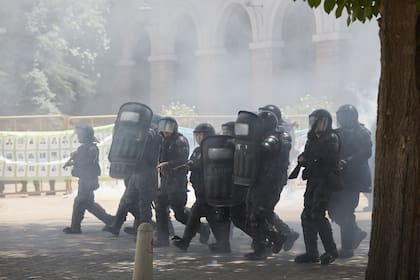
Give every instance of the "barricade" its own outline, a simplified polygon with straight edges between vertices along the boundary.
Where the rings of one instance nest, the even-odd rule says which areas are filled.
[[[109,164],[107,157],[112,138],[112,130],[116,115],[67,116],[63,115],[28,115],[24,116],[0,116],[0,179],[0,196],[8,194],[53,194],[57,192],[71,193],[72,189],[72,178],[69,170],[63,171],[61,167],[68,158],[71,152],[77,149],[78,143],[72,129],[79,123],[88,123],[94,127],[96,136],[101,142],[97,145],[100,149],[100,162],[102,171],[101,180],[107,180],[111,179],[108,174]],[[192,116],[175,116],[181,127],[190,134],[193,127],[202,122],[211,123],[217,131],[221,131],[221,124],[237,119],[235,115],[196,115]],[[288,120],[294,123],[296,127],[305,128],[307,124],[307,116],[301,115],[297,116],[289,116]],[[192,139],[192,134],[187,136]],[[18,185],[22,185],[21,190]]]

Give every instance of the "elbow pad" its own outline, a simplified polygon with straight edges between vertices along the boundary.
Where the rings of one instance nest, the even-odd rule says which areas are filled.
[[[279,138],[273,135],[269,135],[271,136],[266,137],[261,144],[263,150],[266,151],[273,151],[279,149],[281,143],[280,142]]]

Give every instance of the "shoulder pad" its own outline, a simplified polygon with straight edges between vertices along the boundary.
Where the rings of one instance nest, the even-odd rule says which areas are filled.
[[[367,136],[371,137],[371,133],[372,134],[370,130],[367,128],[366,127],[364,124],[360,124],[360,130],[361,134],[365,135],[369,135]]]
[[[335,144],[335,143],[339,143],[340,142],[340,138],[338,134],[334,131],[332,131],[329,136],[331,142]]]

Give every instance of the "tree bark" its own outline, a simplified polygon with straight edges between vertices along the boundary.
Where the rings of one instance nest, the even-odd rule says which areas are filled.
[[[379,20],[381,45],[381,74],[378,99],[378,120],[376,137],[375,180],[374,207],[372,217],[372,227],[368,265],[365,279],[394,279],[406,280],[419,279],[420,241],[420,213],[419,209],[420,201],[419,139],[420,129],[420,67],[420,50],[419,46],[420,34],[418,18],[416,10],[416,0],[382,0],[380,9],[381,19]]]

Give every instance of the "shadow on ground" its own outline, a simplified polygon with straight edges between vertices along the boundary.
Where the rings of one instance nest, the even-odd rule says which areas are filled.
[[[0,280],[45,279],[103,279],[107,280],[124,279],[132,279],[135,242],[133,237],[122,233],[117,237],[113,237],[109,234],[101,231],[102,225],[97,222],[92,222],[83,226],[83,234],[77,235],[67,235],[61,232],[65,224],[51,224],[43,223],[21,225],[11,224],[1,224],[0,229]],[[250,239],[236,229],[232,241],[232,255],[211,255],[206,247],[194,240],[190,247],[188,252],[184,253],[173,247],[165,248],[156,248],[154,254],[154,279],[181,279],[185,280],[210,279],[239,279],[243,280],[254,279],[297,279],[301,280],[312,279],[363,279],[367,261],[368,240],[363,241],[362,246],[357,250],[354,258],[346,260],[337,260],[334,264],[327,266],[322,266],[318,264],[302,265],[293,263],[293,258],[304,250],[301,237],[292,251],[280,253],[269,258],[265,261],[252,262],[243,260],[243,254],[249,251]],[[178,234],[182,232],[183,226],[176,224],[175,228]],[[298,229],[298,223],[292,225]]]

